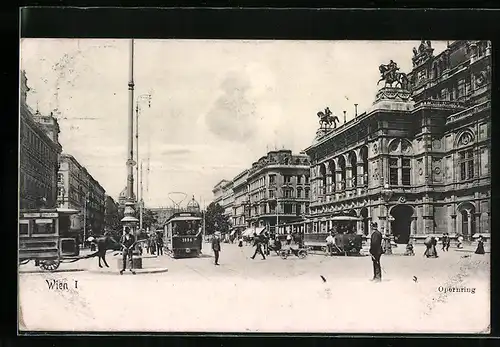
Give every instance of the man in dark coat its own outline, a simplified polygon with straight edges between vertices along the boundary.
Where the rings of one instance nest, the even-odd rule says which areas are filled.
[[[442,239],[442,251],[448,251],[450,239],[448,235],[448,233],[444,233]]]
[[[134,275],[135,273],[132,268],[133,264],[132,260],[133,254],[133,247],[135,243],[134,237],[130,234],[130,229],[131,228],[127,227],[125,229],[125,233],[122,237],[120,242],[122,246],[123,263],[122,270],[120,270],[120,274],[121,276],[126,269],[127,259],[129,260],[130,264],[130,270]]]
[[[378,227],[377,223],[373,223],[372,226],[373,231],[371,237],[370,249],[370,253],[372,258],[374,275],[372,281],[381,282],[381,270],[380,259],[383,252],[382,249],[382,238],[383,240],[382,234],[378,231]]]
[[[220,239],[220,235],[217,231],[214,235],[214,236],[212,239],[212,249],[214,253],[215,258],[215,262],[214,264],[218,266],[219,265],[219,254],[221,250]]]
[[[157,254],[158,256],[163,255],[163,238],[160,232],[157,232],[156,235],[156,240]]]
[[[260,236],[255,233],[254,236],[254,244],[256,248],[254,255],[250,258],[253,260],[258,253],[261,254],[261,255],[264,261],[266,259],[264,254],[262,250],[262,242],[263,242]]]

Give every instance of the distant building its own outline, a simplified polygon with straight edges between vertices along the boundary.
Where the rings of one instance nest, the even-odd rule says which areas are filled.
[[[248,172],[247,182],[250,207],[248,221],[250,226],[261,227],[266,227],[273,233],[277,222],[280,224],[302,220],[308,212],[309,206],[309,184],[310,166],[309,157],[303,153],[295,155],[289,150],[279,150],[269,152],[252,165]]]
[[[120,193],[118,199],[118,203],[121,208],[124,208],[125,204],[127,201],[127,187],[125,187]],[[136,201],[136,196],[134,192],[133,191],[132,196],[134,201]]]
[[[491,210],[491,43],[487,41],[455,41],[441,54],[434,56],[430,41],[422,41],[419,47],[414,49],[413,70],[408,73],[409,88],[405,90],[399,86],[387,86],[380,89],[371,108],[340,127],[318,130],[316,141],[305,151],[312,159],[311,173],[312,191],[310,213],[313,231],[326,231],[332,226],[331,217],[339,213],[362,217],[358,229],[369,235],[370,223],[376,221],[400,243],[406,243],[410,237],[424,237],[429,234],[460,233],[467,239],[476,234],[489,234]]]
[[[189,201],[187,205],[186,210],[188,212],[199,214],[200,212],[200,207],[199,203],[195,200],[194,195],[190,201]]]
[[[58,177],[58,182],[59,186],[58,195],[59,206],[72,209],[76,209],[82,211],[77,215],[73,216],[71,220],[71,229],[83,229],[84,223],[86,218],[87,234],[91,230],[99,235],[104,227],[105,205],[106,197],[104,189],[72,155],[64,153],[60,155],[60,167]]]
[[[216,184],[212,190],[213,196],[214,196],[213,203],[217,203],[222,206],[224,202],[222,202],[225,192],[225,188],[230,181],[225,179],[222,180]]]
[[[121,216],[119,206],[117,202],[110,196],[106,194],[105,199],[105,206],[104,223],[105,229],[121,228]]]
[[[233,194],[234,198],[232,210],[232,223],[233,227],[244,228],[248,226],[247,220],[249,216],[249,210],[248,187],[247,182],[248,174],[248,170],[244,170],[233,179]]]
[[[27,84],[27,79],[24,71],[22,71],[21,76],[20,119],[20,170],[19,174],[20,202],[20,208],[23,209],[47,207],[46,208],[56,207],[57,203],[57,185],[58,157],[62,150],[62,148],[57,139],[57,135],[59,132],[59,127],[56,120],[52,117],[41,117],[38,112],[34,112],[26,103],[27,92],[29,91]],[[42,126],[34,120],[39,118],[50,119],[51,125]]]
[[[220,204],[224,209],[224,214],[229,217],[229,222],[232,226],[233,221],[232,219],[234,200],[233,182],[229,180],[223,187],[223,194],[222,199]]]

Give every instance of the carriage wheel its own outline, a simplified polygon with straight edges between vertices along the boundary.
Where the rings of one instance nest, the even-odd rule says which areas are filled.
[[[286,258],[287,260],[288,255],[286,251],[281,251],[280,253],[280,257],[285,260]]]
[[[306,258],[307,254],[307,252],[305,251],[300,251],[298,254],[299,258],[302,259]]]
[[[57,260],[48,260],[40,262],[40,268],[46,271],[54,271],[59,267],[60,263],[60,259],[55,259]]]

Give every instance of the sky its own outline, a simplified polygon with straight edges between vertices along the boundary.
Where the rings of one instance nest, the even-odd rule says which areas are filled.
[[[394,60],[403,72],[411,72],[412,48],[419,45],[419,41],[278,41],[207,40],[135,40],[134,59],[135,104],[141,95],[151,94],[151,104],[140,97],[139,144],[139,162],[143,161],[143,187],[145,204],[149,207],[172,206],[169,196],[178,200],[182,195],[168,195],[173,191],[187,194],[184,204],[193,196],[205,206],[213,199],[212,189],[221,179],[231,179],[270,150],[286,148],[298,153],[312,144],[318,125],[317,112],[327,107],[343,121],[343,110],[347,110],[347,122],[354,117],[354,104],[358,103],[358,114],[369,108],[374,100],[380,76],[378,66]],[[127,169],[128,90],[130,51],[130,40],[66,39],[21,39],[21,69],[26,71],[30,91],[27,100],[29,106],[45,115],[52,111],[58,117],[61,131],[58,137],[64,152],[73,155],[105,189],[107,194],[116,199],[126,185]],[[432,41],[435,56],[446,48],[447,41]],[[149,157],[149,174],[146,169]]]

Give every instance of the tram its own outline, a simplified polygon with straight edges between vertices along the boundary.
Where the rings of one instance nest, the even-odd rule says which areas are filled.
[[[32,260],[35,260],[35,265],[46,271],[53,271],[57,269],[61,262],[72,262],[80,259],[79,254],[78,236],[79,232],[70,230],[70,216],[79,213],[79,210],[55,208],[53,209],[37,209],[21,210],[19,217],[19,249],[18,256],[20,265],[25,264]]]
[[[176,212],[166,222],[164,228],[164,246],[167,253],[174,258],[189,257],[196,257],[201,254],[202,246],[202,219],[197,212]]]
[[[333,248],[333,253],[349,255],[354,254],[359,254],[362,248],[363,236],[357,233],[356,226],[357,222],[361,220],[360,218],[346,215],[348,216],[333,216],[329,218],[333,227],[332,229],[324,232],[314,232],[311,228],[307,228],[304,234],[304,243],[305,247],[315,250],[327,251],[327,245],[326,238],[331,234],[334,236],[335,244]]]

